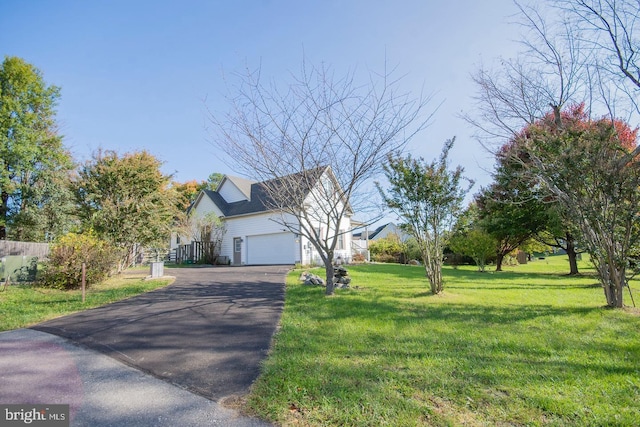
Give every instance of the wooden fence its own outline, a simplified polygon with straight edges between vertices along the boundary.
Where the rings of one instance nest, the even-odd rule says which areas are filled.
[[[46,259],[49,254],[49,243],[21,242],[4,240],[0,240],[0,257],[13,256],[34,256],[39,258],[37,259]]]
[[[203,261],[212,264],[228,263],[228,258],[219,256],[216,252],[215,242],[210,242],[194,241],[189,244],[180,246],[174,249],[170,256],[170,260],[179,264],[184,263],[197,263]]]

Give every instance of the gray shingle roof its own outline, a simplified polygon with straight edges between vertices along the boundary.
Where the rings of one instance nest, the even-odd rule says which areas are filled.
[[[222,212],[225,217],[229,217],[266,212],[272,210],[277,206],[293,206],[301,202],[327,168],[323,167],[290,175],[280,178],[257,183],[244,180],[247,184],[250,183],[250,193],[249,200],[244,200],[231,203],[226,202],[222,196],[216,191],[208,190],[203,190],[204,192]],[[299,185],[294,194],[289,191],[279,191],[280,188],[284,188],[294,182]],[[288,200],[273,200],[272,194],[283,194],[283,196],[290,196]]]

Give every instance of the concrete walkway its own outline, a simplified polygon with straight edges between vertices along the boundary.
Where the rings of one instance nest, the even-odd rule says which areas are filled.
[[[266,356],[284,304],[284,276],[288,267],[267,266],[263,267],[167,269],[167,273],[178,277],[172,286],[120,302],[46,322],[31,329],[0,333],[0,403],[65,403],[71,405],[72,426],[192,426],[213,425],[236,426],[262,426],[266,424],[258,420],[240,416],[234,411],[220,406],[219,401],[245,395],[259,373],[259,364]]]

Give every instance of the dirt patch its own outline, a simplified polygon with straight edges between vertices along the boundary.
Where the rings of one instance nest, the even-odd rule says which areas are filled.
[[[234,394],[232,395],[226,396],[220,399],[218,403],[226,408],[235,410],[241,413],[247,402],[247,395],[240,395]]]
[[[622,309],[626,312],[635,316],[640,316],[640,308],[636,307],[625,307]]]

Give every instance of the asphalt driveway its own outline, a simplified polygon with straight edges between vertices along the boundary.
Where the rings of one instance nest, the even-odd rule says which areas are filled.
[[[213,401],[219,401],[226,397],[246,394],[251,384],[258,377],[261,362],[266,356],[284,305],[284,279],[288,266],[249,266],[176,269],[165,269],[165,274],[176,276],[176,281],[170,286],[116,303],[39,324],[31,329],[57,335],[87,348],[96,350],[135,368]]]

